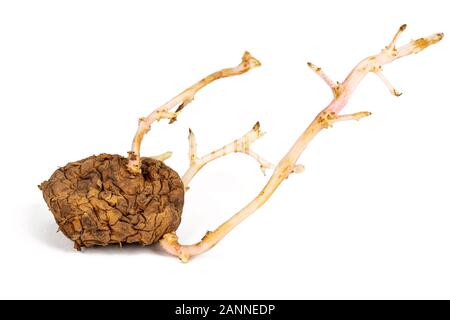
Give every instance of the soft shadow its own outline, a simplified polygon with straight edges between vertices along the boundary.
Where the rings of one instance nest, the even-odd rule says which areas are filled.
[[[73,247],[73,242],[66,237],[62,232],[57,232],[58,226],[54,220],[51,212],[41,205],[36,204],[29,207],[27,216],[24,220],[26,221],[25,225],[29,233],[33,238],[51,248],[67,252],[73,252],[77,251]],[[124,244],[120,246],[117,244],[112,244],[105,247],[99,246],[88,248],[83,248],[81,252],[89,254],[122,254],[127,255],[152,254],[164,256],[167,255],[159,245],[157,244],[146,246],[135,244]]]
[[[104,247],[98,246],[87,248],[82,248],[82,253],[86,254],[115,255],[139,255],[143,254],[148,255],[148,254],[165,256],[167,255],[158,244],[148,245],[150,246],[144,246],[137,244],[123,244],[120,246],[117,244],[112,244]]]

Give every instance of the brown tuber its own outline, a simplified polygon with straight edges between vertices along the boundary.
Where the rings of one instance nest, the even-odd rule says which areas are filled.
[[[331,89],[334,97],[330,103],[321,110],[278,163],[273,165],[251,150],[251,144],[263,135],[258,122],[242,137],[200,158],[197,154],[197,145],[194,133],[189,129],[189,167],[182,177],[162,162],[171,155],[166,153],[158,157],[141,157],[140,150],[143,137],[150,129],[153,122],[166,118],[172,124],[184,108],[193,100],[196,93],[208,84],[218,79],[242,74],[260,65],[259,61],[245,52],[239,65],[233,68],[227,68],[213,73],[201,80],[143,118],[139,119],[139,126],[132,143],[132,148],[128,155],[128,159],[117,155],[102,154],[71,163],[55,171],[48,181],[43,182],[40,187],[45,199],[57,222],[61,231],[74,242],[77,249],[98,245],[133,243],[148,245],[159,241],[164,250],[186,262],[191,257],[202,253],[212,248],[233,229],[265,203],[285,179],[292,173],[301,173],[305,168],[296,162],[312,140],[321,130],[330,128],[334,123],[365,118],[372,113],[364,111],[351,114],[340,114],[358,85],[368,73],[375,73],[385,84],[394,96],[401,95],[381,72],[383,66],[399,58],[414,54],[440,41],[443,37],[442,32],[411,41],[407,44],[397,48],[396,43],[400,35],[407,27],[402,24],[390,43],[377,54],[365,58],[355,66],[342,83],[332,81],[320,68],[309,62],[309,67],[322,78]],[[273,173],[264,187],[247,205],[212,232],[208,232],[198,243],[191,245],[181,245],[175,232],[180,224],[184,200],[184,192],[188,190],[190,181],[206,164],[218,158],[236,152],[247,154],[258,162],[262,171],[273,168]]]
[[[75,162],[70,163],[54,172],[48,181],[43,182],[40,186],[47,204],[53,213],[61,231],[69,238],[74,241],[75,248],[88,247],[95,245],[100,245],[104,246],[113,243],[138,243],[144,245],[148,245],[157,241],[165,234],[176,230],[180,223],[184,200],[184,188],[180,176],[161,161],[148,158],[142,158],[141,173],[137,175],[129,173],[126,166],[128,160],[118,155],[101,154]]]

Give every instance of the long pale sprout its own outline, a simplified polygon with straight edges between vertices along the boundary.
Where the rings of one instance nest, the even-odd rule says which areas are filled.
[[[174,122],[179,114],[186,105],[193,101],[195,94],[201,89],[212,82],[218,79],[242,74],[253,68],[260,66],[260,62],[248,52],[245,52],[239,65],[232,68],[226,68],[211,74],[199,81],[152,112],[146,117],[139,119],[139,126],[133,139],[131,151],[128,152],[128,162],[127,167],[130,172],[134,174],[137,174],[141,172],[141,168],[140,149],[143,138],[150,129],[153,122],[163,119],[168,119],[170,123]],[[177,109],[174,111],[170,111],[175,108]]]
[[[185,262],[191,257],[203,253],[214,246],[234,228],[266,202],[278,187],[291,173],[296,172],[300,166],[296,164],[299,157],[314,137],[323,129],[331,127],[336,122],[351,120],[358,120],[369,115],[369,112],[359,112],[351,114],[339,114],[346,105],[354,91],[360,82],[368,73],[372,72],[379,75],[383,66],[399,58],[421,51],[429,46],[438,42],[443,38],[443,34],[439,33],[414,40],[405,45],[398,48],[395,45],[400,35],[405,29],[407,25],[402,25],[388,46],[383,49],[379,54],[370,56],[357,64],[342,83],[335,83],[329,79],[322,70],[310,63],[308,64],[331,88],[334,94],[334,99],[319,113],[295,142],[287,153],[276,166],[271,177],[257,196],[238,212],[212,232],[208,232],[198,243],[191,245],[183,245],[179,243],[177,235],[173,233],[166,234],[159,242],[168,253],[178,257]],[[380,77],[394,95],[400,95],[390,84],[384,76]]]

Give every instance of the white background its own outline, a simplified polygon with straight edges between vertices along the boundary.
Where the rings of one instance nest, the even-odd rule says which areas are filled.
[[[385,67],[385,74],[403,95],[394,98],[376,76],[370,74],[358,89],[346,110],[350,112],[370,110],[374,116],[357,122],[340,123],[320,134],[300,158],[307,171],[284,182],[267,204],[237,228],[212,250],[185,265],[164,253],[157,247],[98,248],[75,252],[70,241],[59,232],[37,186],[59,166],[100,152],[127,154],[139,118],[212,71],[238,64],[245,49],[261,60],[263,66],[239,77],[219,80],[200,92],[174,125],[156,124],[143,142],[143,155],[154,155],[171,149],[175,154],[167,163],[181,173],[187,168],[187,134],[189,126],[196,134],[201,155],[246,133],[258,119],[267,135],[255,143],[254,149],[272,162],[278,161],[313,117],[333,98],[327,86],[305,65],[308,60],[322,67],[331,78],[341,81],[359,60],[384,48],[402,22],[409,25],[399,44],[436,32],[448,32],[450,25],[445,1],[308,1],[87,1],[1,1],[0,6],[0,96],[2,153],[0,194],[1,204],[0,298],[146,298],[150,299],[195,298],[450,298],[449,122],[448,81],[449,38],[417,55],[401,59]],[[191,243],[232,215],[255,196],[266,181],[253,160],[243,155],[231,155],[207,166],[192,182],[178,234],[184,243]]]

